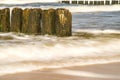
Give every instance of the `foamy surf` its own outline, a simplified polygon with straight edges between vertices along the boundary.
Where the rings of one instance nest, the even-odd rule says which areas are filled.
[[[117,45],[120,45],[120,41],[119,43],[120,37],[120,33],[109,31],[109,33],[102,33],[102,31],[98,33],[97,32],[97,37],[92,35],[96,35],[96,33],[89,31],[85,32],[83,31],[81,32],[76,32],[72,37],[64,38],[52,36],[47,36],[49,35],[43,36],[27,35],[15,33],[0,33],[0,38],[1,36],[3,37],[10,36],[13,38],[11,39],[6,39],[2,38],[0,41],[0,75],[12,74],[15,73],[22,72],[26,72],[34,70],[42,70],[48,68],[48,69],[55,68],[59,68],[75,66],[81,66],[97,64],[102,64],[116,62],[120,62],[120,47]],[[82,33],[85,33],[85,35],[89,35],[89,38],[85,36],[78,36]],[[109,36],[109,35],[113,35],[114,36]],[[102,35],[107,35],[105,36]]]

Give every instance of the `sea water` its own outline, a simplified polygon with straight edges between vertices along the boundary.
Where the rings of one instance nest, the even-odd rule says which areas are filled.
[[[1,4],[1,8],[10,7],[11,9],[14,7],[20,7],[24,8],[29,7],[35,8],[34,7],[46,9],[47,8],[56,8],[63,7],[69,9],[72,13],[73,20],[72,21],[72,35],[74,36],[68,37],[59,37],[47,35],[28,35],[21,33],[15,33],[11,32],[7,33],[0,33],[0,75],[13,74],[11,73],[26,72],[36,70],[50,69],[67,67],[76,66],[81,66],[97,64],[102,64],[114,62],[120,62],[120,14],[119,5],[107,6],[80,6],[63,4],[53,3],[41,3],[19,4],[19,6],[16,2],[16,4]]]

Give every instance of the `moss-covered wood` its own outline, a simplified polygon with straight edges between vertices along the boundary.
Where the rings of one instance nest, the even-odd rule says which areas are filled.
[[[55,9],[50,9],[48,10],[43,10],[42,15],[42,34],[44,34],[55,35]]]
[[[5,9],[0,10],[0,31],[3,32],[8,32],[10,29],[10,9],[9,8],[5,8]]]
[[[22,32],[24,33],[28,33],[29,31],[28,32],[29,24],[28,26],[29,22],[30,11],[31,10],[27,8],[23,10],[23,14],[22,27]]]
[[[72,29],[71,31],[72,25],[72,16],[70,12],[68,11],[70,10],[62,9],[57,9],[55,13],[55,19],[56,31],[56,35],[61,37],[66,36],[71,36],[72,35],[72,31],[71,33]]]
[[[22,28],[22,16],[23,10],[20,8],[15,8],[12,10],[11,21],[11,31],[14,32],[21,32]]]
[[[27,32],[31,34],[31,33],[34,34],[41,34],[41,18],[42,10],[40,9],[30,9],[29,13],[28,22],[28,31]]]
[[[55,9],[42,10],[39,8],[29,9],[27,8],[23,10],[20,8],[13,8],[12,12],[11,13],[11,19],[10,18],[10,10],[9,8],[5,8],[5,9],[0,10],[0,31],[3,32],[9,32],[7,31],[15,32],[21,32],[29,34],[41,34],[45,35],[44,34],[60,36],[60,37],[67,36],[71,36],[72,34],[72,29],[71,31],[72,25],[72,16],[70,12],[68,11],[70,10],[62,9],[63,8]],[[10,19],[11,21],[11,25],[10,23]]]
[[[2,22],[1,24],[2,17],[2,13],[0,9],[0,30],[1,32]]]
[[[32,34],[41,34],[41,18],[42,10],[40,9],[24,9],[23,12],[23,16],[22,25],[23,23],[22,27],[22,31],[23,33]]]

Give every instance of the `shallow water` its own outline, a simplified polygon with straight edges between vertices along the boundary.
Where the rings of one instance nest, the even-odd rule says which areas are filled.
[[[120,15],[119,17],[120,11],[112,11],[108,12],[107,10],[104,12],[98,12],[96,7],[93,12],[88,12],[82,13],[76,10],[75,13],[73,10],[73,19],[72,26],[73,24],[72,32],[73,36],[71,37],[62,37],[64,38],[54,36],[44,35],[46,36],[36,35],[27,35],[20,33],[11,33],[13,32],[7,33],[0,33],[0,75],[4,75],[10,73],[24,72],[28,71],[37,70],[41,70],[47,68],[57,68],[75,66],[82,66],[95,64],[99,64],[115,62],[120,62],[120,46],[119,48],[120,42]],[[39,7],[40,5],[41,4],[34,5],[30,4],[28,5],[19,5],[24,8],[29,6],[30,7]],[[4,7],[13,7],[16,5],[4,5]],[[55,6],[60,7],[58,4],[51,4],[55,9]],[[46,8],[46,6],[42,5],[43,8]],[[48,8],[48,4],[46,4],[47,6]],[[71,6],[69,6],[70,8],[71,10]],[[3,8],[3,6],[0,7]]]

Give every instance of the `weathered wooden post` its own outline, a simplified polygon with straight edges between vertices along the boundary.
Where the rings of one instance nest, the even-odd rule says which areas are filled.
[[[0,25],[1,23],[1,19],[2,21],[1,16],[2,18],[1,8],[0,10]]]
[[[28,32],[29,24],[28,26],[29,22],[30,11],[31,10],[27,8],[23,10],[23,14],[22,27],[22,32],[24,33],[28,33],[29,31]]]
[[[83,4],[85,2],[83,1],[78,1],[78,4]]]
[[[22,16],[23,10],[20,8],[15,8],[12,10],[11,21],[11,31],[14,32],[21,32],[22,26]]]
[[[3,32],[8,32],[10,29],[10,9],[9,8],[5,8],[5,9],[0,10],[0,31]]]
[[[28,26],[29,26],[28,30],[29,32],[28,33],[40,34],[41,32],[41,18],[42,10],[40,9],[30,9],[30,12]]]
[[[70,12],[68,11],[70,10],[62,9],[57,9],[55,13],[55,21],[56,31],[56,35],[61,37],[66,36],[71,36],[72,34],[72,29],[71,31],[72,27],[72,16]]]
[[[39,9],[35,8],[37,9],[25,9],[23,12],[23,19],[22,32],[25,33],[32,34],[30,33],[35,34],[41,34],[41,17],[42,11],[43,10]]]
[[[0,10],[0,31],[5,32],[11,31],[14,32],[21,32],[29,34],[41,34],[42,32],[43,36],[45,34],[54,35],[62,37],[67,36],[71,36],[72,34],[72,16],[70,12],[69,11],[69,10],[64,9],[60,8],[55,10],[56,9],[42,10],[37,8],[33,9],[26,9],[22,10],[21,8],[15,8],[12,10],[11,21],[11,27],[10,24],[10,12],[9,8],[5,8],[5,9]]]
[[[71,4],[77,4],[77,0],[75,0],[71,2],[73,3]]]
[[[54,9],[50,9],[48,10],[43,10],[42,15],[42,34],[45,35],[43,34],[55,35],[55,10]]]

